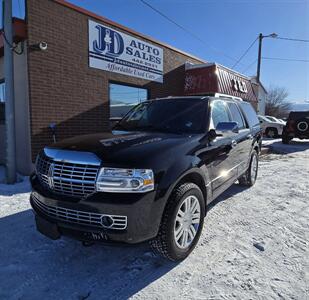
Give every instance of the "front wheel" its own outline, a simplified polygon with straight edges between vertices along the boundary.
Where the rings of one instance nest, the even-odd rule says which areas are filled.
[[[240,184],[246,186],[252,186],[255,184],[258,172],[258,153],[255,151],[254,151],[251,156],[249,167],[244,175],[243,175],[238,179],[239,183]]]
[[[275,128],[267,128],[265,132],[266,136],[269,138],[277,138],[278,136],[278,130]]]
[[[157,237],[150,242],[151,247],[157,252],[170,260],[174,261],[181,260],[187,257],[195,247],[199,239],[203,227],[205,212],[205,203],[203,194],[198,186],[192,183],[184,183],[176,188],[169,199],[163,215],[159,231]]]

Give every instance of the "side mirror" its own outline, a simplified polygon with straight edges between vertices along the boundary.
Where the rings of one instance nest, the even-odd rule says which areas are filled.
[[[217,124],[216,130],[217,134],[223,134],[221,135],[228,133],[238,133],[239,131],[238,123],[236,122],[221,122]]]

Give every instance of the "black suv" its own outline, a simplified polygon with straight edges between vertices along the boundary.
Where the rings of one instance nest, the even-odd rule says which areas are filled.
[[[282,137],[282,141],[284,144],[288,144],[293,138],[308,139],[309,139],[309,111],[300,111],[298,112],[290,112],[287,122],[284,128],[283,127]]]
[[[199,239],[203,225],[207,205],[237,180],[244,185],[251,186],[255,183],[258,167],[258,155],[261,143],[261,132],[258,118],[252,106],[247,102],[211,97],[179,97],[151,100],[137,105],[118,123],[112,132],[88,135],[71,138],[44,148],[38,156],[36,162],[36,169],[31,178],[33,191],[30,200],[35,213],[37,228],[40,232],[53,239],[57,239],[62,235],[68,235],[87,243],[95,241],[111,242],[137,243],[148,240],[154,249],[171,260],[183,259],[193,250]]]

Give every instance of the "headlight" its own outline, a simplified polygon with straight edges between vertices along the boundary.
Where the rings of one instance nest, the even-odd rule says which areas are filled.
[[[153,171],[148,169],[131,169],[109,168],[102,168],[99,173],[96,184],[96,190],[104,192],[117,192],[121,193],[130,192],[146,192],[154,190],[154,178]]]

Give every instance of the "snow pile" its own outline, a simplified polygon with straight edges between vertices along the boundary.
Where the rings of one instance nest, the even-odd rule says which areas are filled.
[[[209,211],[198,247],[186,260],[180,263],[172,263],[153,255],[147,244],[128,247],[106,247],[98,245],[88,248],[83,248],[79,242],[65,238],[53,242],[36,232],[33,217],[28,201],[30,188],[27,182],[17,184],[14,193],[2,184],[0,188],[0,299],[125,299],[129,298],[138,299],[279,299],[309,299],[309,207],[308,203],[309,179],[309,143],[296,141],[297,150],[291,150],[296,145],[284,145],[285,155],[272,154],[264,157],[260,163],[259,176],[256,184],[253,188],[245,189],[236,184],[223,194]]]
[[[4,184],[6,180],[5,175],[5,167],[0,165],[0,214],[1,212],[1,196],[6,196],[13,195],[20,193],[26,193],[30,191],[30,185],[28,179],[29,178],[18,174],[17,177],[17,183],[13,185]]]

